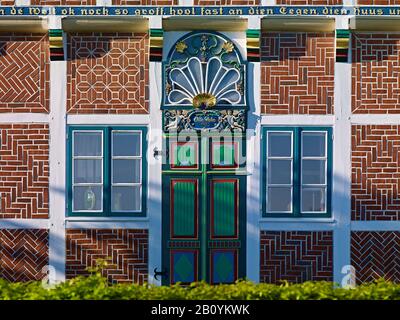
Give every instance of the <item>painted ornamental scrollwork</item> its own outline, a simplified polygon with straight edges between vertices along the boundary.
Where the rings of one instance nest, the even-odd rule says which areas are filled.
[[[188,130],[197,130],[244,132],[246,128],[246,72],[245,68],[246,64],[242,62],[240,54],[233,42],[217,34],[203,32],[191,34],[179,40],[172,49],[168,59],[164,64],[164,90],[163,103],[164,115],[163,128],[165,132]]]
[[[164,131],[173,132],[179,132],[185,130],[212,130],[217,131],[244,132],[246,127],[246,114],[244,110],[204,110],[195,109],[191,110],[166,110],[164,113]]]

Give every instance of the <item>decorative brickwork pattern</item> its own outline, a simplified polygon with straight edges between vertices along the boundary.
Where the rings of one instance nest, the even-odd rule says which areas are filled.
[[[353,113],[400,113],[400,88],[399,84],[400,70],[400,35],[396,34],[356,33],[352,33],[352,109]]]
[[[357,3],[359,5],[382,5],[380,6],[389,5],[399,5],[400,3],[400,1],[398,0],[358,0]]]
[[[174,5],[178,5],[178,0],[112,0],[112,4],[115,5],[130,5],[134,6],[141,5],[162,6]]]
[[[33,112],[37,113],[44,112],[49,112],[49,46],[47,34],[32,34],[4,33],[0,35],[0,112]]]
[[[49,206],[49,130],[48,124],[0,124],[0,218],[20,218],[24,219],[39,218],[48,218]]]
[[[354,125],[352,128],[352,151],[351,155],[352,163],[352,220],[400,220],[400,160],[399,156],[400,144],[400,126],[396,125]]]
[[[374,232],[367,231],[363,232],[351,232],[351,264],[355,267],[356,275],[356,280],[358,284],[365,282],[369,282],[383,277],[387,280],[400,283],[400,232]]]
[[[40,229],[0,229],[0,277],[10,281],[21,282],[19,281],[41,280],[46,276],[46,269],[43,268],[48,265],[48,230]]]
[[[315,281],[320,280],[333,281],[333,233],[329,231],[314,232],[308,231],[261,231],[260,248],[260,281],[268,283],[277,283],[285,279],[290,282],[299,283],[310,280]]]
[[[50,5],[54,6],[61,5],[68,5],[66,6],[75,5],[80,5],[85,6],[92,5],[96,5],[96,0],[31,0],[31,5],[50,6]]]
[[[68,279],[87,274],[86,268],[95,266],[97,259],[106,259],[110,264],[107,268],[103,270],[103,276],[114,282],[129,282],[142,283],[147,281],[148,273],[148,230],[118,229],[88,229],[86,230],[67,230],[66,237],[66,276]]]
[[[276,114],[333,114],[334,89],[335,33],[263,33],[261,40],[261,113]]]
[[[276,4],[279,5],[341,5],[343,4],[343,0],[276,0]]]
[[[210,6],[214,6],[233,5],[233,6],[240,5],[247,6],[258,5],[262,4],[260,0],[194,0],[194,5]]]
[[[68,113],[122,113],[127,114],[148,113],[149,95],[148,91],[149,51],[149,34],[124,34],[120,33],[108,34],[92,34],[72,34],[68,36],[68,61],[67,80],[68,86],[67,107]]]

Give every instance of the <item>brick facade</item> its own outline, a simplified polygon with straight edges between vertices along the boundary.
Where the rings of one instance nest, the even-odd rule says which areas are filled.
[[[24,281],[39,280],[43,279],[46,275],[44,267],[48,266],[48,230],[42,229],[0,229],[0,277],[9,281]]]
[[[400,3],[400,1],[398,0],[357,0],[357,4],[360,5],[378,5],[382,6],[389,5],[399,5]]]
[[[276,0],[276,4],[279,5],[341,5],[343,4],[343,0]]]
[[[258,0],[194,0],[194,5],[211,6],[216,5],[214,6],[231,5],[241,5],[245,6],[260,5],[262,1]]]
[[[0,113],[8,112],[22,112],[45,113],[49,112],[49,49],[48,36],[43,34],[0,33]]]
[[[358,284],[365,282],[369,282],[383,277],[388,280],[400,283],[400,232],[376,232],[365,231],[361,232],[351,232],[351,264],[355,267],[356,275],[356,280]]]
[[[59,5],[66,6],[80,5],[85,6],[92,5],[96,5],[96,0],[31,0],[31,5],[50,6],[55,6]]]
[[[400,126],[396,125],[354,125],[352,128],[352,152],[351,156],[352,166],[352,220],[400,220],[400,199],[399,195],[400,185],[400,168],[399,164],[400,136]]]
[[[99,113],[138,114],[148,113],[149,95],[148,81],[149,61],[149,39],[148,34],[124,34],[120,33],[110,34],[68,34],[67,89],[67,113],[84,113],[88,114]]]
[[[335,38],[334,33],[263,33],[261,40],[261,112],[268,114],[329,114],[333,113],[335,47]]]
[[[307,231],[261,231],[260,238],[260,282],[273,283],[277,283],[282,280],[286,280],[290,282],[298,283],[310,280],[315,281],[320,280],[329,281],[333,281],[333,233],[328,231],[319,231],[315,232]]]
[[[162,6],[176,5],[178,4],[178,0],[112,0],[112,5],[134,5],[132,6],[141,5]]]
[[[142,283],[147,281],[148,273],[148,231],[139,229],[77,229],[75,230],[69,229],[66,234],[66,277],[69,279],[81,275],[87,275],[86,268],[95,266],[96,259],[102,259],[107,260],[110,264],[107,268],[103,270],[103,276],[114,282],[129,282]]]
[[[388,33],[384,34],[370,33],[353,33],[352,36],[352,102],[352,109],[353,113],[383,113],[387,114],[394,113],[400,113],[400,87],[399,78],[400,74],[399,70],[400,64],[400,34],[392,34]]]
[[[0,0],[0,5],[3,6],[7,6],[11,5],[10,6],[15,4],[15,1],[13,0]]]
[[[47,124],[0,124],[0,192],[1,196],[0,205],[0,218],[20,218],[24,219],[47,218],[49,211],[49,128]]]

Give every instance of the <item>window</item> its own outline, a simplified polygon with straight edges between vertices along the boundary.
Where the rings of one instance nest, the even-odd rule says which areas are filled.
[[[68,180],[68,215],[87,216],[140,216],[145,215],[146,193],[146,176],[147,168],[144,156],[146,152],[145,143],[146,127],[70,127],[68,136],[69,146]]]
[[[331,178],[331,161],[332,139],[331,128],[299,127],[292,128],[282,127],[271,128],[267,127],[263,129],[263,158],[263,212],[264,216],[281,217],[323,217],[330,216]]]

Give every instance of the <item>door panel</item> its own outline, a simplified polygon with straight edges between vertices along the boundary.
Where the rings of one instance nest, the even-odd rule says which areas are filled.
[[[174,178],[170,180],[170,204],[171,208],[170,212],[171,230],[171,238],[176,238],[197,239],[198,235],[198,179],[186,179]]]
[[[238,179],[227,179],[220,178],[210,180],[211,204],[211,239],[228,238],[237,238],[238,234],[238,190]]]

